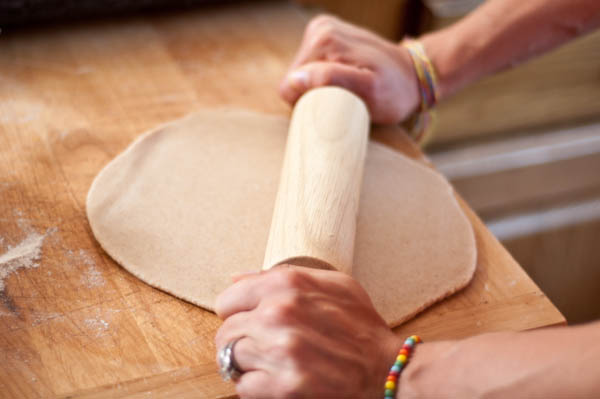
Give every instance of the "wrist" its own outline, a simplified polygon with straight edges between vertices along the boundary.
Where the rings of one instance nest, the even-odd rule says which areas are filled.
[[[474,48],[478,45],[472,40],[463,40],[460,33],[455,26],[429,33],[419,39],[423,45],[436,71],[438,80],[438,101],[449,97],[478,78],[478,73],[476,63],[472,62],[473,56],[476,52]]]
[[[403,41],[395,45],[396,61],[398,68],[398,75],[402,77],[404,84],[400,86],[398,91],[395,93],[395,97],[404,103],[404,107],[401,120],[399,122],[404,120],[419,109],[421,98],[418,79],[414,69],[412,58],[407,48],[403,45],[404,41]]]
[[[444,359],[457,350],[456,346],[458,342],[452,341],[444,341],[442,342],[428,342],[418,345],[413,354],[406,368],[400,377],[398,387],[396,394],[396,398],[416,397],[436,397],[444,394],[444,386],[448,387],[446,376],[448,373],[448,366],[444,364]],[[443,391],[437,391],[438,388]]]
[[[421,338],[417,335],[412,335],[405,339],[397,351],[395,357],[393,365],[390,368],[385,381],[384,388],[384,397],[387,399],[394,399],[399,392],[398,387],[402,373],[407,367],[417,346],[421,344],[422,342]]]
[[[383,342],[383,351],[382,349],[383,357],[378,362],[379,368],[377,371],[377,375],[375,387],[377,387],[377,397],[384,397],[384,391],[383,387],[390,370],[390,367],[395,363],[399,349],[403,346],[404,339],[396,335],[390,330],[390,333]]]
[[[423,45],[436,71],[437,75],[437,85],[438,102],[450,96],[458,90],[458,84],[459,78],[456,71],[452,66],[452,57],[450,48],[452,45],[447,36],[444,43],[444,35],[439,32],[433,32],[424,36],[419,39]]]
[[[422,145],[427,142],[435,128],[436,114],[432,108],[436,105],[439,97],[437,73],[423,45],[419,40],[406,39],[401,42],[401,46],[408,53],[412,67],[412,74],[413,80],[418,86],[418,93],[419,101],[418,112],[413,114],[407,123],[408,133],[416,142]]]

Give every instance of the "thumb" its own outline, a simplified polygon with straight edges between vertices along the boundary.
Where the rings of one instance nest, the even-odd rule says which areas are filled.
[[[305,64],[289,72],[280,85],[280,94],[288,103],[293,104],[307,91],[313,88],[324,86],[339,86],[348,89],[360,97],[368,104],[370,100],[372,89],[374,82],[374,73],[370,70],[336,62],[317,61]]]

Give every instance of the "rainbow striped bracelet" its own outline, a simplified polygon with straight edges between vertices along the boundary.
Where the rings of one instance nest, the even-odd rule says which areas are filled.
[[[398,384],[399,375],[406,366],[409,360],[415,345],[422,342],[421,338],[415,334],[406,339],[396,358],[394,365],[391,368],[385,383],[385,392],[384,399],[394,398]]]
[[[432,134],[437,120],[436,114],[433,108],[436,104],[439,97],[437,75],[434,66],[425,51],[423,44],[417,40],[407,39],[401,43],[409,52],[415,71],[419,88],[421,99],[419,110],[409,121],[410,128],[409,133],[417,143],[425,144]]]

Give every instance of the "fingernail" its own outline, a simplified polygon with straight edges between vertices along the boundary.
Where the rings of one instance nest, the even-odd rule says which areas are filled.
[[[306,71],[301,70],[297,70],[292,72],[288,75],[288,81],[289,79],[291,85],[297,88],[304,88],[308,86],[309,78],[308,72]]]

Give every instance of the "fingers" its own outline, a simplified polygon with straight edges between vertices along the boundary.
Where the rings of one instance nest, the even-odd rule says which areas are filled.
[[[214,340],[219,350],[234,340],[233,355],[235,363],[243,373],[235,386],[241,398],[307,397],[324,397],[362,395],[364,376],[356,374],[373,368],[364,354],[373,352],[378,360],[378,340],[384,335],[381,330],[391,334],[384,321],[379,318],[366,293],[354,279],[340,272],[282,265],[265,272],[243,277],[226,290],[218,299],[217,310],[225,319]],[[346,387],[346,394],[340,395],[339,387]]]
[[[395,124],[405,119],[418,107],[420,100],[417,81],[412,62],[407,50],[366,30],[329,16],[319,16],[310,21],[306,29],[303,40],[297,54],[280,86],[280,93],[283,99],[293,105],[306,91],[319,86],[331,85],[343,87],[355,93],[365,101],[369,109],[372,121],[378,123]]]
[[[217,350],[221,349],[228,343],[234,340],[248,335],[249,330],[246,328],[250,319],[249,312],[242,312],[234,315],[225,320],[224,322],[217,332],[215,338],[215,343]]]
[[[257,370],[248,373],[244,373],[236,385],[236,391],[241,399],[263,399],[280,397],[281,393],[274,385],[275,379],[270,376],[268,372],[261,370]]]
[[[216,300],[215,311],[221,318],[225,319],[236,313],[254,310],[265,297],[276,295],[280,292],[287,291],[300,288],[307,285],[307,279],[303,277],[303,273],[300,268],[279,266],[268,271],[254,275],[246,276],[223,291]]]
[[[217,315],[223,319],[226,319],[232,315],[239,312],[245,312],[253,310],[259,303],[261,298],[260,289],[263,274],[258,274],[253,276],[246,276],[242,279],[237,281],[226,289],[217,297],[215,305],[215,311]]]
[[[302,42],[289,68],[290,71],[305,63],[324,59],[329,54],[335,52],[340,52],[346,47],[343,43],[342,36],[337,28],[339,21],[334,17],[326,15],[321,15],[312,19],[308,24],[305,30]]]
[[[217,353],[229,343],[236,341],[233,350],[233,357],[238,368],[244,372],[259,370],[265,370],[271,373],[277,373],[284,363],[290,359],[289,347],[291,331],[290,324],[294,321],[292,317],[297,316],[297,312],[291,311],[289,307],[280,308],[276,306],[266,306],[262,312],[258,311],[236,313],[225,320],[215,337],[215,342]],[[306,321],[295,320],[295,322],[301,323]],[[299,345],[290,345],[295,349]]]
[[[351,91],[369,103],[373,92],[375,76],[371,70],[337,62],[318,61],[305,64],[289,73],[283,81],[280,87],[280,94],[288,103],[293,104],[298,100],[300,96],[310,89],[323,86],[338,86],[343,87]]]
[[[237,365],[241,371],[246,372],[259,369],[264,369],[264,365],[260,364],[261,356],[261,352],[258,347],[258,343],[255,334],[261,334],[261,328],[257,326],[249,312],[242,312],[229,317],[223,324],[215,336],[215,341],[217,352],[231,342],[237,340],[233,348],[233,356]]]
[[[261,271],[247,271],[245,272],[235,273],[231,275],[231,278],[234,283],[242,280],[249,277],[255,276],[261,273]]]
[[[234,347],[234,358],[241,371],[248,372],[265,368],[260,365],[261,353],[257,346],[257,343],[253,337],[244,337],[239,340]]]
[[[334,271],[282,265],[265,272],[245,277],[232,285],[222,292],[216,300],[215,311],[221,318],[225,319],[239,312],[247,312],[256,309],[261,302],[278,296],[283,293],[301,292],[306,293],[316,289],[341,297],[357,295],[362,301],[370,301],[368,295],[356,281],[343,273]]]
[[[364,63],[368,61],[360,58],[355,56],[361,53],[356,53],[351,50],[356,48],[356,45],[364,43],[370,46],[373,34],[363,29],[345,22],[335,17],[327,15],[319,15],[311,20],[306,28],[302,42],[293,61],[290,66],[289,70],[294,70],[304,64],[315,61],[334,61],[352,64],[357,63]]]
[[[328,85],[334,85],[344,87],[361,96],[366,95],[371,86],[372,75],[366,66],[369,58],[356,49],[356,36],[359,29],[330,16],[323,15],[313,19],[308,25],[301,45],[285,79],[280,86],[280,93],[285,100],[292,104],[305,92],[311,88]]]

